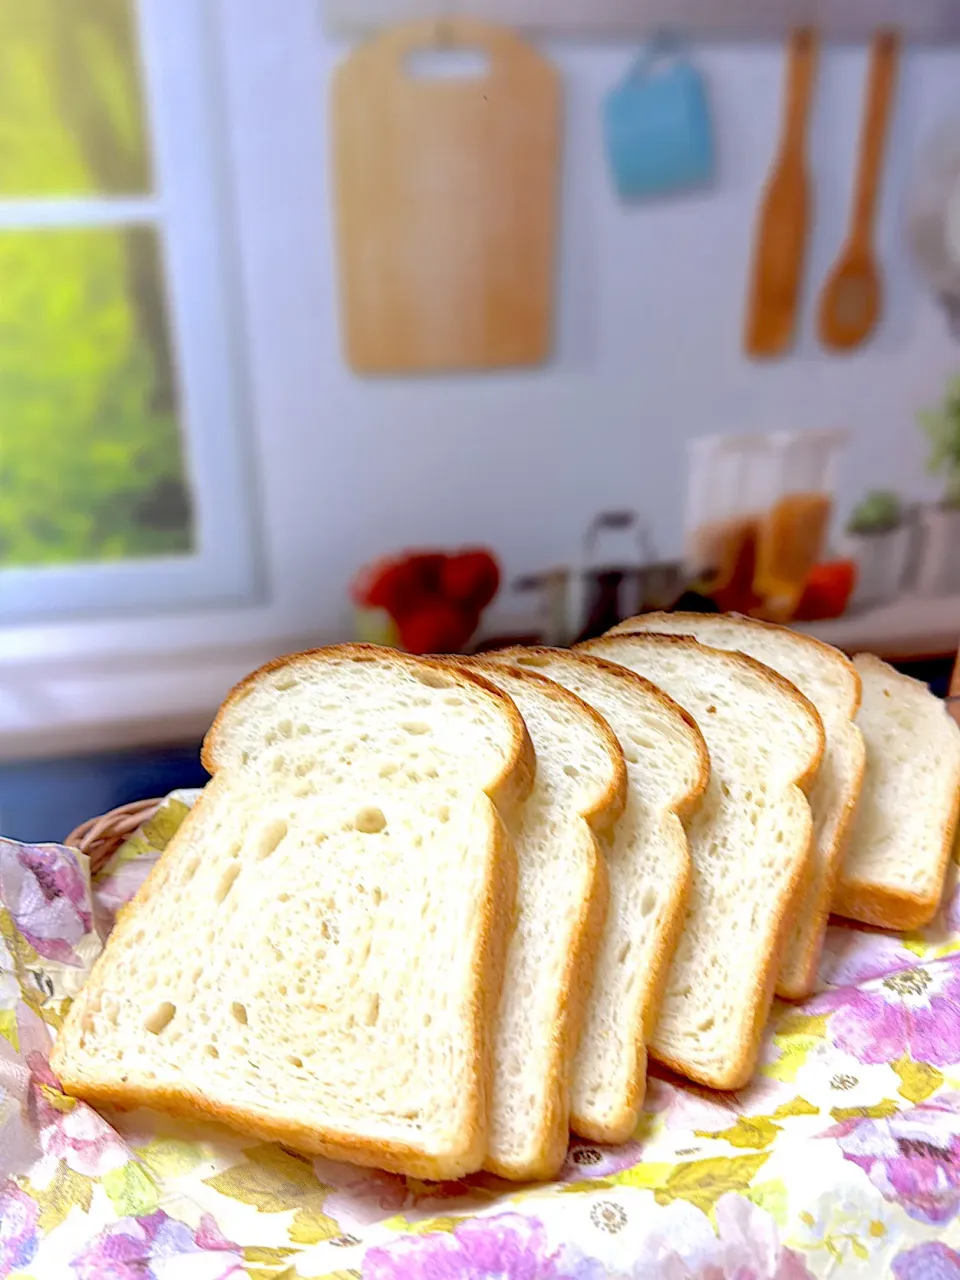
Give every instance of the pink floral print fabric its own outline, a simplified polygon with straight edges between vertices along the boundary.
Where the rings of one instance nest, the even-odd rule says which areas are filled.
[[[451,1183],[431,1183],[309,1157],[214,1126],[191,1126],[147,1111],[101,1114],[64,1094],[47,1061],[56,1031],[117,916],[171,839],[194,797],[173,796],[91,884],[86,860],[74,850],[0,840],[0,1278],[111,1280],[345,1279],[398,1280],[808,1280],[839,1276],[909,1280],[960,1280],[960,883],[953,863],[941,912],[927,930],[905,936],[831,923],[820,969],[819,992],[801,1006],[775,1005],[755,1079],[740,1094],[718,1095],[654,1071],[638,1131],[619,1149],[573,1139],[560,1178],[550,1186],[512,1186],[485,1174]]]

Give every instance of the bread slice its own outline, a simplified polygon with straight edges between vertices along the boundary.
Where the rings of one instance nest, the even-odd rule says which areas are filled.
[[[611,830],[627,799],[624,756],[608,724],[580,698],[532,671],[475,660],[468,663],[511,697],[525,720],[537,755],[536,785],[517,818],[508,825],[518,858],[517,925],[509,947],[497,1021],[493,1091],[486,1168],[513,1181],[555,1178],[563,1163],[569,1140],[570,1078],[608,901],[607,870],[594,833]]]
[[[752,1075],[789,928],[788,910],[809,870],[812,827],[810,808],[802,789],[813,781],[824,751],[824,730],[815,708],[788,681],[751,658],[702,646],[687,636],[631,635],[602,637],[583,646],[588,653],[619,663],[657,683],[698,722],[710,753],[711,773],[707,795],[688,827],[693,865],[690,902],[650,1050],[658,1059],[695,1081],[720,1089],[742,1088]]]
[[[692,721],[660,691],[623,669],[583,655],[546,648],[505,650],[490,659],[538,671],[582,698],[597,710],[616,734],[626,760],[628,790],[625,810],[613,832],[600,843],[606,857],[610,896],[606,923],[601,936],[590,998],[575,1060],[571,1096],[571,1127],[579,1134],[595,1141],[621,1142],[635,1131],[643,1101],[646,1075],[645,1035],[655,1020],[661,991],[683,918],[690,882],[690,855],[681,820],[694,809],[706,785],[709,763],[703,740]]]
[[[316,744],[329,758],[333,770],[322,779],[340,783],[359,771],[372,769],[383,783],[395,778],[399,786],[435,781],[440,771],[461,776],[466,765],[499,810],[508,812],[525,801],[532,787],[536,765],[534,750],[519,712],[507,696],[475,673],[465,673],[459,688],[432,662],[393,649],[364,644],[344,644],[278,658],[246,677],[229,693],[205,739],[200,758],[211,775],[223,769],[236,770],[254,761],[265,776],[278,772],[286,782],[287,766],[302,744]]]
[[[797,687],[815,706],[825,727],[826,745],[823,761],[808,795],[814,823],[813,865],[808,888],[791,913],[794,918],[777,982],[777,994],[786,999],[803,999],[814,991],[831,901],[850,834],[863,779],[865,753],[862,734],[853,722],[861,699],[860,678],[849,659],[833,647],[780,626],[735,615],[715,615],[654,613],[627,620],[609,634],[649,632],[689,635],[711,647],[742,652],[774,669]]]
[[[454,1178],[481,1167],[485,1154],[492,1053],[487,1029],[495,1013],[513,915],[516,868],[513,848],[490,797],[520,804],[533,784],[534,756],[523,722],[513,703],[494,686],[469,673],[365,646],[342,646],[286,658],[254,674],[230,694],[205,742],[204,759],[216,775],[118,924],[57,1039],[52,1062],[67,1091],[97,1104],[147,1105],[190,1117],[208,1117],[303,1150],[430,1178]]]
[[[834,896],[833,909],[840,914],[871,925],[902,930],[918,928],[930,921],[938,909],[957,827],[960,798],[960,731],[941,700],[932,695],[925,684],[904,676],[878,658],[864,654],[853,659],[863,683],[863,700],[858,719],[866,744],[865,783],[851,839]]]

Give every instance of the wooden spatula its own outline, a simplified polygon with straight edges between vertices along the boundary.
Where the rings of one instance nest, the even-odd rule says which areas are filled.
[[[764,191],[759,214],[751,285],[748,300],[744,339],[746,352],[755,357],[772,357],[787,351],[793,339],[805,253],[809,217],[810,183],[806,158],[807,125],[818,56],[818,35],[813,28],[795,29],[789,40],[786,104],[780,152]]]
[[[873,39],[866,106],[860,142],[860,158],[851,223],[846,243],[824,287],[819,306],[819,335],[824,347],[846,352],[860,345],[877,325],[882,309],[882,281],[873,246],[873,231],[893,93],[895,88],[900,42],[898,33],[882,30]]]

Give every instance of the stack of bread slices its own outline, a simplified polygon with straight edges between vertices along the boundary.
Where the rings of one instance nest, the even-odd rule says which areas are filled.
[[[514,1181],[554,1177],[564,1158],[570,1129],[597,1142],[623,1142],[637,1128],[649,1056],[700,1085],[735,1090],[751,1079],[773,994],[795,1000],[812,993],[829,911],[874,925],[914,929],[937,912],[960,800],[960,731],[928,690],[869,656],[851,662],[836,650],[782,628],[733,616],[646,615],[574,650],[514,649],[474,658],[419,659],[376,647],[340,646],[284,658],[255,673],[229,695],[204,743],[211,782],[115,929],[59,1034],[52,1062],[68,1092],[97,1104],[150,1105],[190,1117],[210,1117],[299,1149],[427,1178],[455,1178],[484,1168]]]

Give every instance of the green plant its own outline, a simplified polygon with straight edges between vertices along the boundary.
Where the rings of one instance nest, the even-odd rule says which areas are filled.
[[[949,384],[943,401],[939,409],[920,412],[919,418],[920,424],[930,443],[930,453],[928,457],[928,468],[932,474],[945,476],[946,482],[943,505],[952,508],[960,508],[960,377],[955,377]]]
[[[865,535],[885,533],[897,529],[903,522],[903,513],[899,496],[894,491],[884,490],[873,490],[856,506],[847,524],[848,533]]]

